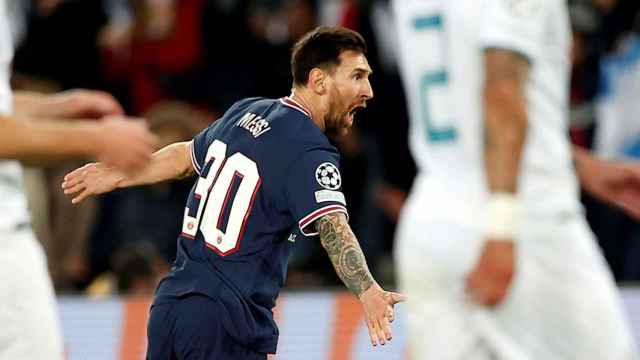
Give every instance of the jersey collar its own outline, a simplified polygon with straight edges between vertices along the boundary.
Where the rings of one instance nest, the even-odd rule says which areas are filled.
[[[309,110],[304,106],[298,102],[294,100],[289,96],[287,97],[280,98],[281,103],[285,105],[293,108],[301,112],[307,116],[307,117],[312,118]]]

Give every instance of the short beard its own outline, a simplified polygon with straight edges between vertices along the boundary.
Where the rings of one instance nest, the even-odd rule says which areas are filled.
[[[325,118],[325,136],[332,140],[336,140],[346,134],[345,130],[348,131],[348,129],[345,129],[341,127],[340,128],[336,128],[332,126],[327,126],[330,124],[340,124],[342,123],[338,120],[332,122],[331,123],[329,118]]]

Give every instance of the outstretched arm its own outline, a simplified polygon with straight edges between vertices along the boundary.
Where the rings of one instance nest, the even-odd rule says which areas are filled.
[[[181,142],[169,145],[154,153],[149,163],[138,172],[126,173],[112,167],[99,163],[88,164],[71,172],[65,176],[62,186],[65,194],[73,196],[72,203],[76,204],[91,196],[105,193],[120,188],[156,183],[172,179],[180,179],[194,174],[190,156],[190,142]]]
[[[42,164],[70,157],[94,157],[103,162],[128,170],[138,168],[148,161],[153,150],[154,138],[141,120],[124,117],[122,107],[110,94],[101,91],[83,90],[72,90],[54,94],[43,94],[35,92],[17,92],[13,94],[13,114],[0,117],[0,159],[13,159],[34,164]],[[63,120],[94,120],[101,119],[100,121],[69,122]]]
[[[81,89],[75,89],[52,94],[46,94],[37,92],[23,91],[17,91],[13,93],[13,109],[14,115],[27,117],[35,119],[97,119],[105,116],[124,115],[124,110],[117,100],[110,94],[102,91]]]
[[[54,122],[46,121],[35,122],[28,118],[20,118],[16,120],[15,116],[4,117],[0,116],[0,159],[11,159],[38,164],[70,157],[95,157],[102,161],[124,168],[128,169],[140,166],[148,160],[153,148],[154,139],[142,121],[134,121],[122,118],[114,118],[98,122],[73,123],[61,121]]]
[[[319,234],[322,245],[328,254],[338,275],[350,291],[356,295],[362,303],[365,312],[366,322],[373,346],[376,346],[378,342],[382,345],[392,338],[390,323],[394,318],[393,306],[397,303],[404,300],[404,296],[399,294],[385,291],[376,283],[367,266],[365,258],[360,246],[347,221],[346,215],[342,213],[330,213],[316,221],[316,228]]]

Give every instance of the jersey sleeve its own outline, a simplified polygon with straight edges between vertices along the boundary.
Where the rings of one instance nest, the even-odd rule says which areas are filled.
[[[190,144],[190,151],[193,169],[199,175],[201,175],[203,168],[205,164],[206,156],[210,143],[209,138],[209,134],[213,126],[212,125],[202,131],[194,137]]]
[[[343,212],[348,216],[345,199],[341,190],[342,186],[342,181],[339,169],[339,158],[338,153],[327,149],[317,149],[306,152],[299,158],[292,163],[285,177],[284,191],[288,207],[296,221],[302,234],[306,236],[313,236],[318,234],[313,225],[316,220],[327,214],[338,212]]]
[[[480,42],[483,48],[502,48],[511,50],[524,56],[531,62],[540,55],[544,41],[545,21],[545,5],[548,0],[488,0],[483,14],[480,32]]]

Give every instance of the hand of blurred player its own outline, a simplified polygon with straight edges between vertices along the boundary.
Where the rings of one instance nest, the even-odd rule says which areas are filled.
[[[375,283],[361,294],[359,298],[363,305],[366,323],[373,347],[379,343],[384,346],[387,341],[392,340],[392,334],[390,324],[395,318],[394,305],[406,299],[404,295],[397,293],[385,291],[376,283]]]
[[[47,114],[50,117],[70,119],[68,118],[85,118],[97,119],[105,116],[120,115],[124,115],[124,110],[117,100],[111,95],[105,92],[92,90],[79,89],[75,89],[54,94],[47,97],[46,101],[42,104],[43,108],[42,112]]]
[[[155,136],[150,133],[145,122],[140,119],[135,119],[120,117],[108,117],[98,124],[99,133],[97,137],[97,142],[94,149],[94,154],[99,161],[111,166],[114,166],[127,172],[135,172],[146,166],[155,148],[156,140]]]
[[[636,162],[618,162],[602,160],[590,154],[583,152],[580,156],[576,156],[577,164],[576,169],[583,188],[589,193],[600,200],[619,207],[636,220],[640,220],[640,163]]]
[[[467,277],[466,286],[466,290],[473,301],[481,305],[492,307],[502,302],[507,296],[515,270],[515,264],[514,245],[512,241],[498,240],[490,240],[486,241],[479,259],[475,267]]]
[[[90,196],[106,193],[116,189],[120,181],[125,178],[125,174],[113,168],[101,163],[90,163],[71,172],[65,175],[62,185],[63,193],[72,197],[72,203],[77,204],[81,202],[85,199]]]

